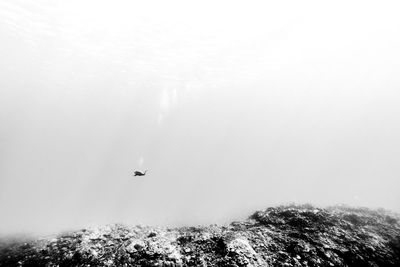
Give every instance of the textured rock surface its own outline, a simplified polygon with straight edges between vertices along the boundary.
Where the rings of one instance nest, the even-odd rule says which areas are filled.
[[[216,226],[171,228],[129,227],[121,225],[115,225],[61,234],[55,238],[18,241],[2,240],[0,250],[0,266],[400,266],[400,233],[399,216],[384,210],[371,210],[363,208],[336,207],[325,209],[315,208],[309,205],[297,206],[292,205],[270,208],[255,213],[246,221],[233,223],[228,226]]]

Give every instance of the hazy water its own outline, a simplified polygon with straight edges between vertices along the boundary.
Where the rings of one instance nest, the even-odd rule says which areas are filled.
[[[0,232],[29,231],[52,231],[92,224],[116,222],[168,225],[210,223],[222,223],[246,216],[255,209],[292,201],[328,205],[338,203],[385,208],[400,211],[399,177],[400,125],[399,115],[400,51],[398,4],[394,2],[335,2],[330,4],[288,2],[277,4],[258,2],[247,3],[202,1],[197,3],[166,1],[141,3],[130,1],[23,1],[1,0],[0,5],[0,209]],[[148,176],[134,179],[130,174],[137,170],[149,169]]]

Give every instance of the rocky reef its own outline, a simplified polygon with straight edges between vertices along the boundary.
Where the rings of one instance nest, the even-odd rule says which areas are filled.
[[[246,221],[234,222],[226,226],[209,226],[170,228],[157,228],[138,226],[113,225],[64,233],[52,238],[46,238],[26,240],[2,240],[0,247],[0,266],[400,266],[400,215],[381,209],[377,210],[339,206],[327,208],[316,208],[310,205],[290,205],[269,208],[254,213]]]

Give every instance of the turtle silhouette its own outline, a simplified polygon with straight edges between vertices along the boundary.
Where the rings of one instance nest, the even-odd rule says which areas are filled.
[[[134,174],[134,176],[145,176],[147,171],[149,170],[145,170],[144,172],[139,171],[135,171]]]

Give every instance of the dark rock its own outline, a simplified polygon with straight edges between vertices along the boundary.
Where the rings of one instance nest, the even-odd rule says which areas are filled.
[[[383,210],[372,210],[364,208],[336,207],[321,209],[308,205],[298,206],[289,206],[274,207],[254,213],[247,221],[233,223],[228,226],[189,227],[164,229],[160,228],[155,229],[141,226],[131,227],[116,225],[93,229],[84,229],[76,232],[66,233],[52,239],[24,240],[0,240],[0,266],[182,266],[336,266],[400,266],[400,234],[399,215]]]
[[[157,235],[155,232],[151,232],[148,236],[149,238],[154,237]]]

